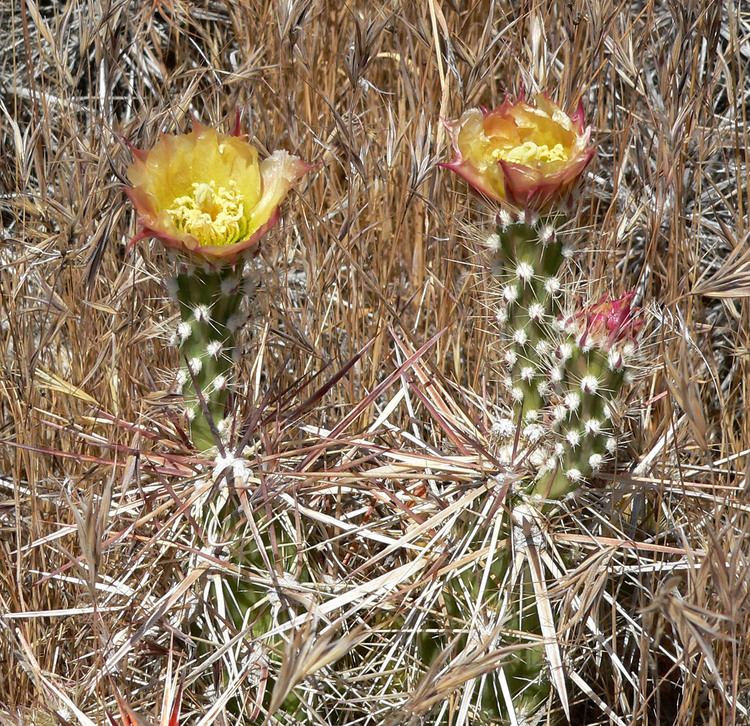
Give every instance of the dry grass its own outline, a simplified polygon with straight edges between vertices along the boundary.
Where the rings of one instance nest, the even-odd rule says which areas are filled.
[[[188,516],[198,462],[187,450],[167,394],[177,354],[165,344],[176,314],[159,281],[166,264],[156,245],[126,249],[135,222],[121,190],[130,155],[123,138],[147,147],[161,131],[186,130],[192,117],[229,128],[238,107],[261,148],[285,148],[322,165],[287,206],[286,221],[263,245],[258,313],[243,362],[241,411],[256,443],[255,484],[286,507],[318,588],[297,595],[317,604],[319,617],[290,639],[282,682],[302,680],[319,724],[473,723],[468,679],[494,668],[504,653],[451,657],[426,675],[413,664],[413,636],[466,545],[451,540],[451,516],[468,505],[494,469],[486,434],[493,406],[499,399],[480,239],[490,212],[435,165],[449,155],[440,117],[453,117],[468,105],[495,105],[506,90],[544,86],[567,105],[582,95],[601,150],[587,182],[577,261],[591,291],[637,289],[655,316],[642,381],[632,396],[632,439],[617,472],[583,494],[552,525],[560,583],[556,616],[570,675],[567,688],[575,724],[748,724],[750,677],[750,554],[746,472],[750,447],[747,280],[750,8],[714,0],[522,0],[383,2],[156,0],[54,2],[7,0],[0,5],[0,209],[3,238],[0,275],[0,719],[16,724],[101,723],[120,692],[142,714],[156,714],[166,684],[184,681],[187,723],[226,723],[209,690],[212,666],[201,661],[186,620],[202,592],[208,566],[227,572],[228,563],[195,556],[196,522]],[[245,657],[242,639],[222,655],[225,663]],[[236,689],[247,700],[255,691],[245,671]],[[647,510],[658,524],[652,537],[639,526]],[[323,384],[357,357],[339,379]]]

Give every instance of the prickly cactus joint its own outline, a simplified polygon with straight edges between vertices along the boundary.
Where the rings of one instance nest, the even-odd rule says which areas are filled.
[[[174,280],[181,318],[175,338],[179,347],[181,366],[178,376],[185,404],[185,411],[190,424],[193,443],[199,451],[205,451],[216,445],[218,437],[225,433],[227,424],[225,416],[228,393],[231,389],[234,358],[237,347],[237,334],[248,316],[243,312],[243,300],[252,295],[252,285],[249,279],[242,277],[242,264],[228,267],[224,266],[213,268],[206,266],[184,270]]]
[[[505,354],[507,373],[505,381],[514,404],[514,421],[525,423],[535,423],[534,413],[540,409],[548,389],[543,363],[549,354],[550,327],[559,311],[560,282],[558,276],[564,253],[557,227],[560,221],[558,216],[551,215],[541,218],[536,213],[528,212],[515,219],[506,211],[499,213],[497,231],[487,240],[492,252],[492,267],[500,286],[500,301],[498,309],[498,319],[509,339]]]

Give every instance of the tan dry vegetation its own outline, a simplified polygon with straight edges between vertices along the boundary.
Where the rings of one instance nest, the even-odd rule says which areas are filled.
[[[565,106],[582,97],[601,150],[585,184],[578,263],[590,294],[636,287],[652,316],[640,383],[632,395],[632,439],[616,473],[591,488],[553,526],[555,542],[579,557],[559,588],[558,630],[570,659],[567,691],[577,723],[734,724],[748,723],[750,602],[747,484],[750,282],[747,274],[750,9],[740,1],[485,0],[231,2],[162,0],[63,2],[5,0],[0,6],[0,208],[3,238],[0,277],[0,704],[7,723],[101,723],[119,691],[142,714],[156,714],[171,662],[184,685],[186,723],[219,723],[184,618],[202,575],[191,554],[196,526],[188,514],[195,465],[167,394],[178,355],[166,343],[177,316],[159,280],[167,264],[156,244],[126,245],[136,226],[121,189],[130,155],[124,139],[147,148],[161,131],[187,130],[193,117],[229,130],[237,108],[260,149],[285,148],[320,165],[286,205],[285,221],[263,244],[257,314],[243,361],[243,413],[256,428],[258,481],[307,505],[304,526],[323,557],[317,576],[339,584],[331,597],[352,596],[315,638],[298,635],[297,663],[303,676],[333,647],[365,649],[367,665],[326,666],[306,684],[323,723],[458,723],[466,679],[495,667],[502,652],[474,662],[454,658],[442,672],[426,676],[398,657],[402,642],[393,617],[414,607],[446,562],[413,530],[444,510],[435,482],[454,482],[461,497],[471,494],[495,465],[483,447],[493,406],[500,398],[481,244],[492,223],[488,210],[436,164],[450,155],[440,117],[454,117],[469,105],[498,103],[506,91],[543,86]],[[658,536],[638,536],[629,518],[648,505],[657,513]],[[424,716],[433,700],[446,706],[439,716]],[[294,678],[291,645],[282,681]],[[597,633],[585,630],[589,613],[597,613]],[[435,335],[434,343],[394,373]],[[398,673],[387,684],[377,673]]]

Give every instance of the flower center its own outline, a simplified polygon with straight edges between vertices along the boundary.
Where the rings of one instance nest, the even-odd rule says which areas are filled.
[[[192,184],[193,192],[191,196],[187,195],[175,198],[172,205],[167,211],[178,230],[190,234],[196,238],[201,246],[222,246],[234,244],[242,239],[246,233],[248,225],[244,217],[244,209],[243,198],[237,190],[235,181],[229,180],[228,187],[218,186],[213,180],[207,183],[197,182]]]
[[[557,161],[565,161],[569,158],[562,143],[555,144],[552,148],[545,144],[540,145],[532,141],[526,141],[522,145],[495,149],[492,152],[492,156],[497,159],[530,166]]]

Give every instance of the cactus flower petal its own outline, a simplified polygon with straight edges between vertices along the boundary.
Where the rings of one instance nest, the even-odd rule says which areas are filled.
[[[149,152],[134,150],[134,160],[127,173],[132,186],[125,190],[137,212],[141,228],[137,239],[149,236],[160,239],[165,245],[203,261],[219,264],[232,264],[243,253],[251,249],[278,219],[279,207],[289,190],[311,167],[284,151],[277,151],[260,163],[256,149],[240,136],[221,134],[214,129],[196,123],[191,133],[179,135],[163,135]]]
[[[537,94],[534,107],[522,100],[514,102],[507,98],[500,107],[490,111],[475,109],[467,110],[460,119],[446,124],[451,135],[455,155],[451,162],[441,165],[464,177],[474,189],[491,199],[523,208],[543,209],[567,198],[596,151],[589,145],[591,130],[585,126],[581,104],[571,118],[545,95]]]

